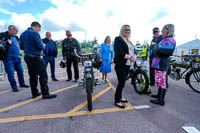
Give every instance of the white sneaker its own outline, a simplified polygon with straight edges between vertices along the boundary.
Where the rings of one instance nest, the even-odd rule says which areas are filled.
[[[104,84],[106,83],[105,80],[102,80],[101,83]]]

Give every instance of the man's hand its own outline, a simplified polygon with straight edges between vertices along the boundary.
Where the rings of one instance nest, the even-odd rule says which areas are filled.
[[[9,38],[8,41],[7,41],[10,46],[12,43],[12,42]]]
[[[131,63],[132,62],[136,62],[136,55],[134,55],[134,56],[130,58]]]

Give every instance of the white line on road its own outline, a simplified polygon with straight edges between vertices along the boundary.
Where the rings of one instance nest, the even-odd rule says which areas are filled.
[[[138,106],[134,106],[134,109],[138,110],[141,109],[146,109],[151,107],[148,105],[140,105]]]
[[[196,128],[193,126],[183,126],[182,128],[188,133],[200,133],[200,131]]]

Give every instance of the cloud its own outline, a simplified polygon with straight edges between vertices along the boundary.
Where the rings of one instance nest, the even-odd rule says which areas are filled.
[[[22,2],[20,3],[26,2],[26,0],[17,0],[18,2]]]
[[[58,32],[62,30],[65,30],[67,28],[65,27],[60,25],[55,23],[55,22],[52,21],[47,18],[44,18],[42,22],[42,29],[46,31]]]
[[[154,18],[149,21],[151,23],[153,23],[163,18],[168,16],[169,15],[170,15],[169,9],[162,8],[164,9],[160,9],[157,13]]]

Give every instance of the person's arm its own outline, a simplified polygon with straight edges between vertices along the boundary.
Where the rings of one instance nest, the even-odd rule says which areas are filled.
[[[44,46],[40,36],[39,33],[34,33],[33,35],[33,39],[36,45],[36,48],[39,50],[44,50],[45,48],[45,46]]]
[[[77,54],[81,55],[81,51],[80,44],[78,41],[78,40],[75,39],[76,46],[77,52]]]
[[[161,56],[171,56],[173,54],[175,47],[175,43],[174,45],[170,45],[171,42],[167,41],[164,41],[160,43],[161,44],[156,45],[155,49],[154,49],[157,54]]]
[[[102,61],[104,50],[103,44],[101,44],[100,48],[101,46],[100,50],[101,48],[100,53],[100,57]]]
[[[53,42],[55,46],[56,58],[58,54],[58,50],[56,42],[53,41]]]
[[[45,45],[46,43],[46,47],[43,51],[45,57],[47,54],[47,45],[44,38],[43,40],[42,38],[42,41]]]
[[[23,34],[21,34],[20,39],[19,46],[20,44],[20,49],[23,50],[24,50],[24,45]]]

